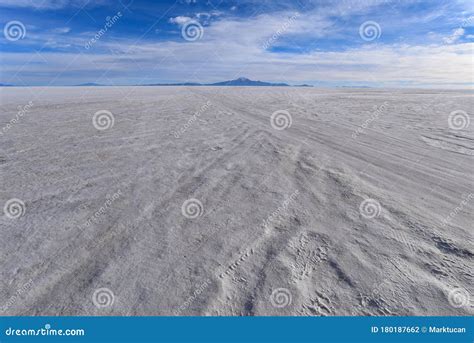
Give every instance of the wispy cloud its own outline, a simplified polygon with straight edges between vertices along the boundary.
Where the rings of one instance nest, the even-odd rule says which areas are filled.
[[[160,11],[167,14],[147,32],[145,27],[135,35],[129,35],[136,13],[124,12],[123,19],[96,43],[91,51],[84,50],[84,45],[98,28],[96,23],[86,30],[66,25],[46,30],[31,29],[21,46],[36,46],[49,48],[30,52],[23,49],[8,51],[2,56],[2,82],[13,83],[43,84],[61,69],[61,75],[55,82],[61,84],[108,81],[107,83],[126,84],[157,82],[190,81],[210,82],[241,76],[278,82],[305,83],[337,85],[351,83],[385,86],[411,86],[468,87],[472,85],[472,80],[465,71],[473,68],[472,53],[473,43],[468,40],[474,31],[465,23],[473,15],[464,7],[458,7],[454,12],[452,3],[415,10],[409,8],[419,3],[408,1],[403,8],[399,2],[375,1],[327,3],[315,7],[309,1],[304,8],[263,2],[258,10],[248,15],[249,1],[242,1],[235,10],[223,3],[222,8],[207,10],[192,7],[199,4],[187,4],[182,8],[170,12]],[[180,31],[172,28],[184,24],[190,20],[200,21],[206,31],[202,38],[193,42],[184,41]],[[360,38],[359,27],[368,20],[376,22],[381,28],[381,35],[371,42]],[[109,17],[113,10],[106,12]],[[273,44],[264,44],[270,40]]]
[[[182,25],[191,20],[193,19],[191,17],[183,16],[176,16],[178,17],[173,17],[169,19],[169,22],[175,24]]]
[[[55,34],[65,34],[70,32],[71,30],[71,28],[69,27],[58,27],[51,30],[51,32]]]
[[[444,38],[444,42],[448,44],[451,44],[457,41],[464,35],[465,31],[463,28],[458,28],[454,30],[450,36]]]
[[[0,0],[0,7],[21,8],[30,8],[42,10],[52,10],[59,9],[67,7],[72,7],[81,8],[87,6],[91,7],[96,6],[105,5],[107,1],[103,0],[92,1],[88,0],[40,0],[36,1],[32,0]]]

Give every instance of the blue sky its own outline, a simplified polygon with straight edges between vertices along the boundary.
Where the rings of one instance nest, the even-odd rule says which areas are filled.
[[[0,38],[1,54],[1,68],[0,83],[20,85],[69,85],[92,82],[115,85],[141,84],[165,82],[215,82],[244,76],[253,79],[278,82],[305,83],[321,86],[353,86],[473,88],[474,6],[472,1],[459,0],[441,1],[388,0],[332,1],[278,1],[254,0],[232,1],[209,0],[155,1],[125,0],[118,1],[54,0],[0,0],[0,16],[3,33]]]

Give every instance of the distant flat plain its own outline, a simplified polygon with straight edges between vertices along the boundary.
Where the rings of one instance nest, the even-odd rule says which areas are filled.
[[[21,215],[0,213],[0,309],[4,315],[423,315],[472,315],[474,255],[473,237],[474,209],[474,121],[459,130],[450,127],[450,112],[463,111],[472,117],[474,101],[471,91],[233,87],[56,87],[48,88],[2,88],[0,118],[0,206],[12,199],[20,200]],[[99,129],[93,125],[96,112],[113,114]],[[108,304],[97,306],[95,293],[102,288],[108,292]]]

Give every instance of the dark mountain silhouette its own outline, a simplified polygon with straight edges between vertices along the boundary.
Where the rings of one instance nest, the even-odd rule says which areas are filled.
[[[185,82],[187,83],[166,83],[148,84],[144,84],[140,86],[204,86],[205,84],[189,82]]]
[[[84,84],[73,85],[76,86],[105,86],[105,85],[94,83],[82,83]]]
[[[240,78],[233,80],[226,81],[208,84],[206,85],[211,86],[281,86],[285,87],[289,86],[288,84],[284,83],[274,83],[259,81],[254,81],[244,77],[240,77]]]
[[[250,80],[250,79],[243,77],[236,78],[238,79],[212,83],[182,82],[184,83],[165,83],[143,84],[136,86],[255,86],[278,87],[314,87],[306,84],[296,85],[290,85],[286,83],[276,83],[261,81]],[[87,82],[89,83],[85,83],[74,85],[72,87],[101,87],[112,86],[91,82]],[[0,83],[0,87],[18,87],[10,84],[4,84]]]
[[[201,83],[166,83],[148,84],[142,86],[256,86],[279,87],[291,87],[291,85],[284,83],[275,83],[260,81],[255,81],[244,77],[242,77],[232,80],[224,81],[220,82],[203,84]],[[303,85],[298,85],[293,87],[313,87],[305,84]]]

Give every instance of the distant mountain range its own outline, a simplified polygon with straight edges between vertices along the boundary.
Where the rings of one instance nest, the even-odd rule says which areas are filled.
[[[85,86],[89,87],[96,86],[105,86],[105,85],[94,83],[82,83],[84,84],[73,85],[76,86]]]
[[[243,77],[241,77],[236,79],[232,80],[225,81],[213,83],[198,83],[194,82],[176,83],[163,83],[143,84],[137,86],[255,86],[278,87],[291,87],[291,85],[284,83],[275,83],[260,81],[256,81]],[[75,86],[107,86],[95,83],[83,83]],[[304,84],[292,86],[295,87],[313,87],[309,85]]]
[[[225,81],[213,83],[208,83],[204,84],[200,83],[167,83],[147,84],[142,86],[255,86],[278,87],[291,87],[291,85],[284,83],[275,83],[260,81],[256,81],[243,77],[241,77],[236,79],[232,80]],[[301,85],[296,85],[293,87],[313,87],[309,85],[303,84]]]
[[[196,83],[192,82],[180,83],[162,83],[148,84],[136,85],[139,86],[255,86],[278,87],[313,87],[310,85],[305,84],[295,85],[290,85],[286,83],[275,83],[260,81],[255,81],[244,77],[242,77],[232,80],[213,83]],[[79,87],[91,87],[110,86],[96,83],[81,83],[83,84],[72,85]],[[0,84],[0,87],[14,87],[14,85],[4,84]]]
[[[285,83],[274,83],[259,81],[254,81],[244,77],[240,77],[240,78],[232,80],[220,82],[209,84],[206,85],[211,86],[271,86],[288,87],[289,85]]]

